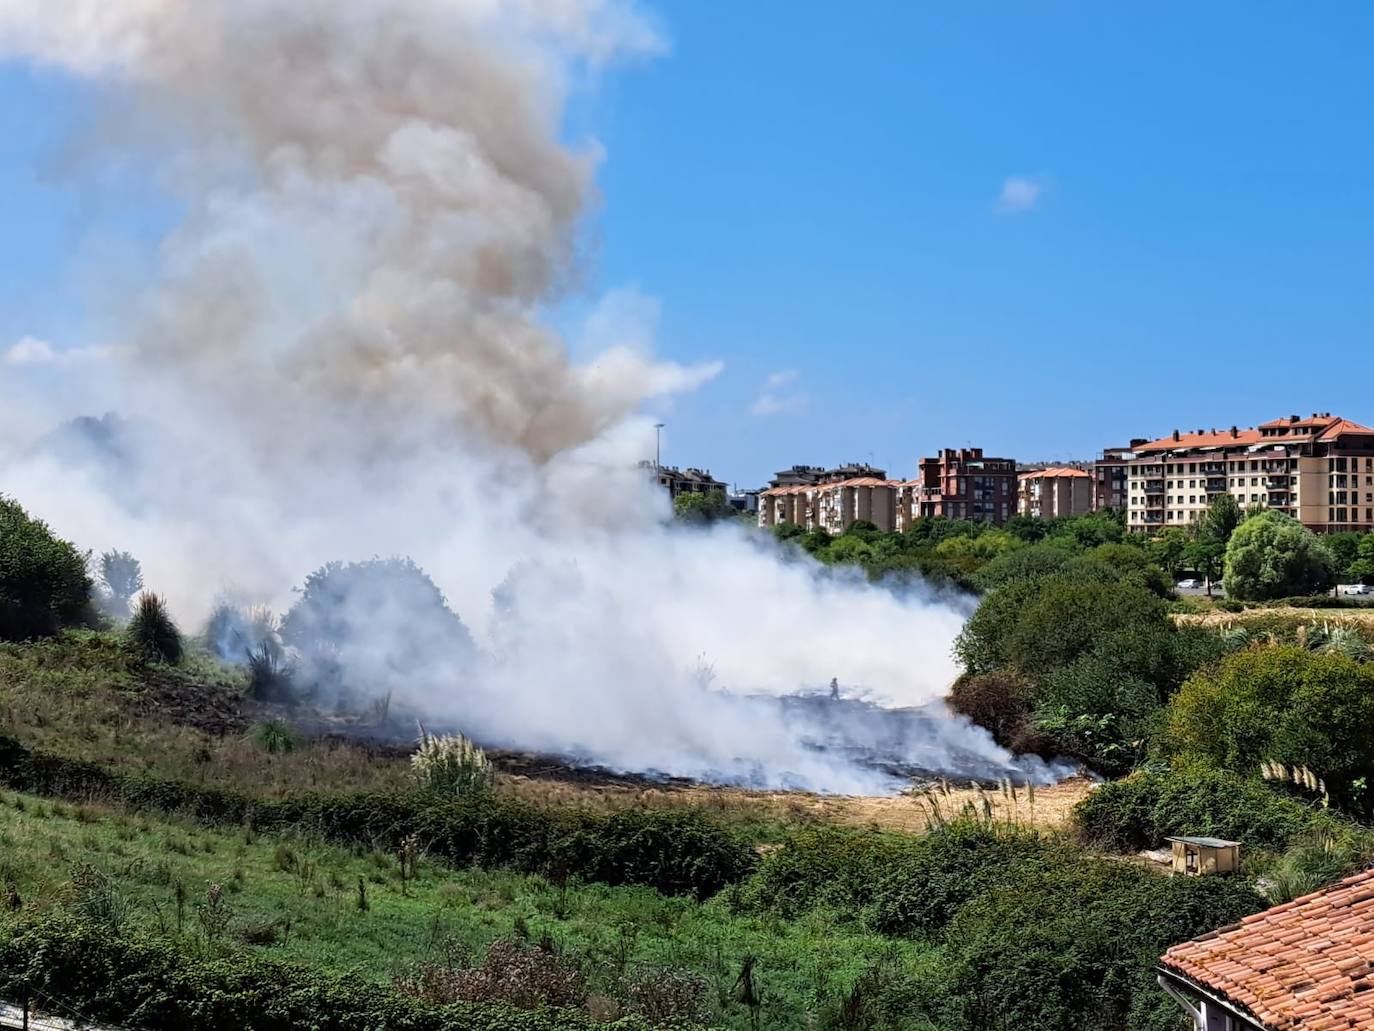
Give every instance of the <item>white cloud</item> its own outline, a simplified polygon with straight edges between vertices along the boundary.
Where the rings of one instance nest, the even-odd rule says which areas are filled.
[[[767,376],[759,394],[750,405],[750,413],[756,416],[769,416],[805,408],[810,399],[808,394],[793,387],[800,375],[797,369],[774,372]]]
[[[1010,215],[1023,214],[1034,210],[1039,204],[1045,192],[1045,184],[1042,179],[1025,176],[1010,176],[1004,181],[995,209],[1000,213]]]
[[[49,342],[26,335],[4,352],[3,361],[8,365],[32,367],[69,367],[78,364],[108,359],[116,354],[115,348],[97,346],[65,349],[57,349]]]

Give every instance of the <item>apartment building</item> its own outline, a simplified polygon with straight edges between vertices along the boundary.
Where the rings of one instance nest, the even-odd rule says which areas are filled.
[[[981,448],[944,449],[937,457],[922,458],[920,462],[918,515],[930,517],[940,516],[1002,525],[1016,513],[1018,487],[1016,462],[1012,459],[985,457]]]
[[[1094,508],[1094,476],[1083,469],[1065,466],[1051,467],[1019,473],[1017,509],[1018,514],[1043,519],[1086,514]]]
[[[671,500],[681,493],[708,493],[718,490],[724,493],[728,487],[725,483],[714,478],[709,471],[695,468],[680,469],[676,467],[658,465],[649,461],[641,461],[638,466],[654,476],[658,482],[668,493]]]
[[[1293,415],[1246,429],[1175,431],[1169,436],[1133,447],[1134,458],[1126,460],[1128,529],[1139,532],[1194,523],[1201,519],[1215,496],[1230,492],[1243,509],[1255,505],[1273,508],[1293,516],[1315,532],[1374,531],[1374,430],[1327,413],[1314,413],[1309,419]]]
[[[1133,438],[1127,447],[1114,447],[1104,449],[1101,455],[1093,464],[1094,488],[1093,510],[1110,509],[1123,510],[1127,508],[1129,492],[1128,463],[1136,457],[1134,449],[1149,442],[1144,438]]]
[[[868,521],[885,531],[898,529],[896,517],[897,482],[887,479],[885,471],[868,465],[852,463],[827,470],[810,466],[795,466],[776,475],[770,487],[758,494],[758,524],[766,528],[789,522],[808,530],[821,527],[835,534],[841,533],[856,521]]]

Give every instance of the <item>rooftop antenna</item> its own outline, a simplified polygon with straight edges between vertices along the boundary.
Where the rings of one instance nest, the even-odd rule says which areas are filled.
[[[665,427],[664,423],[659,422],[654,424],[656,435],[656,445],[655,470],[661,469],[661,430]]]

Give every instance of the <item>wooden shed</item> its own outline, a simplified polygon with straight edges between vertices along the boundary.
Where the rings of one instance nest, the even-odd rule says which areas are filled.
[[[1239,868],[1239,843],[1218,838],[1195,836],[1167,837],[1172,846],[1172,870],[1175,875],[1196,876],[1237,872]]]

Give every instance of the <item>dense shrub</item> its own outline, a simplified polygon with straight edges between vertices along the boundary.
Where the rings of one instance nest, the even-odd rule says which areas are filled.
[[[1160,847],[1168,835],[1209,835],[1240,841],[1246,847],[1282,851],[1309,833],[1339,830],[1344,824],[1334,813],[1276,790],[1259,779],[1214,769],[1193,769],[1181,771],[1143,772],[1097,787],[1074,809],[1074,828],[1084,840],[1094,846],[1124,852]]]
[[[364,695],[384,694],[421,676],[451,683],[461,680],[473,655],[473,642],[462,620],[449,608],[441,591],[420,568],[408,559],[391,558],[351,563],[332,562],[310,574],[281,627],[281,640],[301,653],[296,676],[302,688],[319,692],[332,700],[356,702]]]
[[[144,661],[177,664],[181,659],[183,650],[180,632],[172,619],[164,601],[156,594],[145,592],[139,598],[132,617],[124,631],[125,643],[134,654]]]
[[[1074,557],[1074,552],[1062,542],[1043,542],[1003,553],[986,564],[972,577],[973,581],[982,591],[991,591],[1015,581],[1042,579],[1057,572]]]
[[[1254,773],[1265,760],[1309,768],[1325,781],[1333,796],[1359,808],[1368,805],[1367,785],[1374,776],[1374,665],[1358,662],[1336,651],[1318,653],[1292,646],[1246,649],[1191,677],[1169,704],[1164,744],[1171,754],[1244,773]]]
[[[101,604],[108,614],[120,619],[128,617],[131,599],[144,587],[140,562],[132,555],[126,551],[112,550],[101,554],[97,562],[101,592]]]
[[[1019,753],[1044,753],[1054,745],[1032,725],[1032,714],[1036,692],[1034,685],[1014,672],[999,671],[990,673],[960,677],[952,687],[948,702],[951,708],[976,724],[987,729],[998,744]]]
[[[815,829],[794,834],[783,847],[769,854],[738,895],[739,905],[793,918],[810,908],[827,907],[858,916],[874,928],[888,934],[934,934],[945,926],[960,906],[1022,865],[1048,861],[1062,850],[1053,842],[1031,831],[960,816],[918,837],[834,828]]]
[[[299,828],[340,843],[392,848],[414,834],[432,856],[450,863],[560,873],[614,885],[639,884],[672,894],[689,894],[704,898],[745,877],[754,866],[755,854],[746,843],[716,822],[694,811],[627,810],[607,815],[544,808],[487,794],[451,798],[430,794],[362,793],[343,795],[300,795],[280,800],[261,799],[239,791],[117,773],[94,764],[29,750],[16,741],[0,734],[0,783],[14,790],[81,800],[103,798],[134,807],[181,814],[211,825],[248,825],[263,830]]]
[[[53,635],[63,627],[79,624],[87,618],[92,584],[87,572],[85,559],[70,542],[56,538],[44,523],[30,517],[17,502],[0,495],[0,639],[13,641]]]
[[[521,1010],[511,1006],[462,1003],[435,1005],[415,1000],[394,989],[353,976],[336,976],[243,956],[208,959],[193,958],[181,944],[142,935],[119,936],[68,921],[23,926],[0,944],[0,998],[21,999],[47,996],[94,1017],[142,1027],[202,1031],[236,1028],[246,1031],[354,1031],[359,1028],[386,1028],[392,1031],[551,1031],[647,1031],[648,1025],[635,1017],[607,1025],[572,1009]]]
[[[1245,520],[1233,533],[1226,548],[1223,583],[1228,596],[1237,599],[1266,599],[1317,593],[1331,588],[1335,581],[1333,557],[1317,536],[1295,519],[1273,510],[1266,510]]]
[[[906,867],[918,848],[917,839],[878,831],[858,831],[835,827],[821,827],[794,832],[784,846],[767,854],[756,872],[739,892],[737,901],[743,909],[767,911],[790,919],[811,908],[829,907],[861,915],[873,902],[875,885],[889,872]]]
[[[1103,772],[1120,775],[1130,770],[1143,757],[1158,728],[1163,705],[1192,671],[1223,656],[1230,646],[1221,635],[1198,628],[1177,629],[1167,622],[1123,627],[1101,637],[1087,653],[1049,674],[1036,697],[1036,727],[1053,740],[1060,753],[1077,756]]]
[[[1113,584],[1065,582],[1056,579],[1043,582],[1035,596],[1024,605],[1009,629],[1005,650],[1010,665],[1035,679],[1069,663],[1085,652],[1103,635],[1124,627],[1167,626],[1167,619],[1162,602],[1142,588],[1122,583]]]
[[[1156,987],[1153,968],[1164,948],[1233,922],[1267,904],[1240,878],[1166,878],[1125,864],[1080,856],[1065,856],[1059,862],[1022,865],[997,887],[976,896],[960,908],[945,934],[947,978],[935,1007],[940,1025],[952,1031],[1031,1028],[1053,1031],[1087,1031],[1106,1027],[1145,1031],[1164,1031],[1178,1026],[1178,1007]]]

